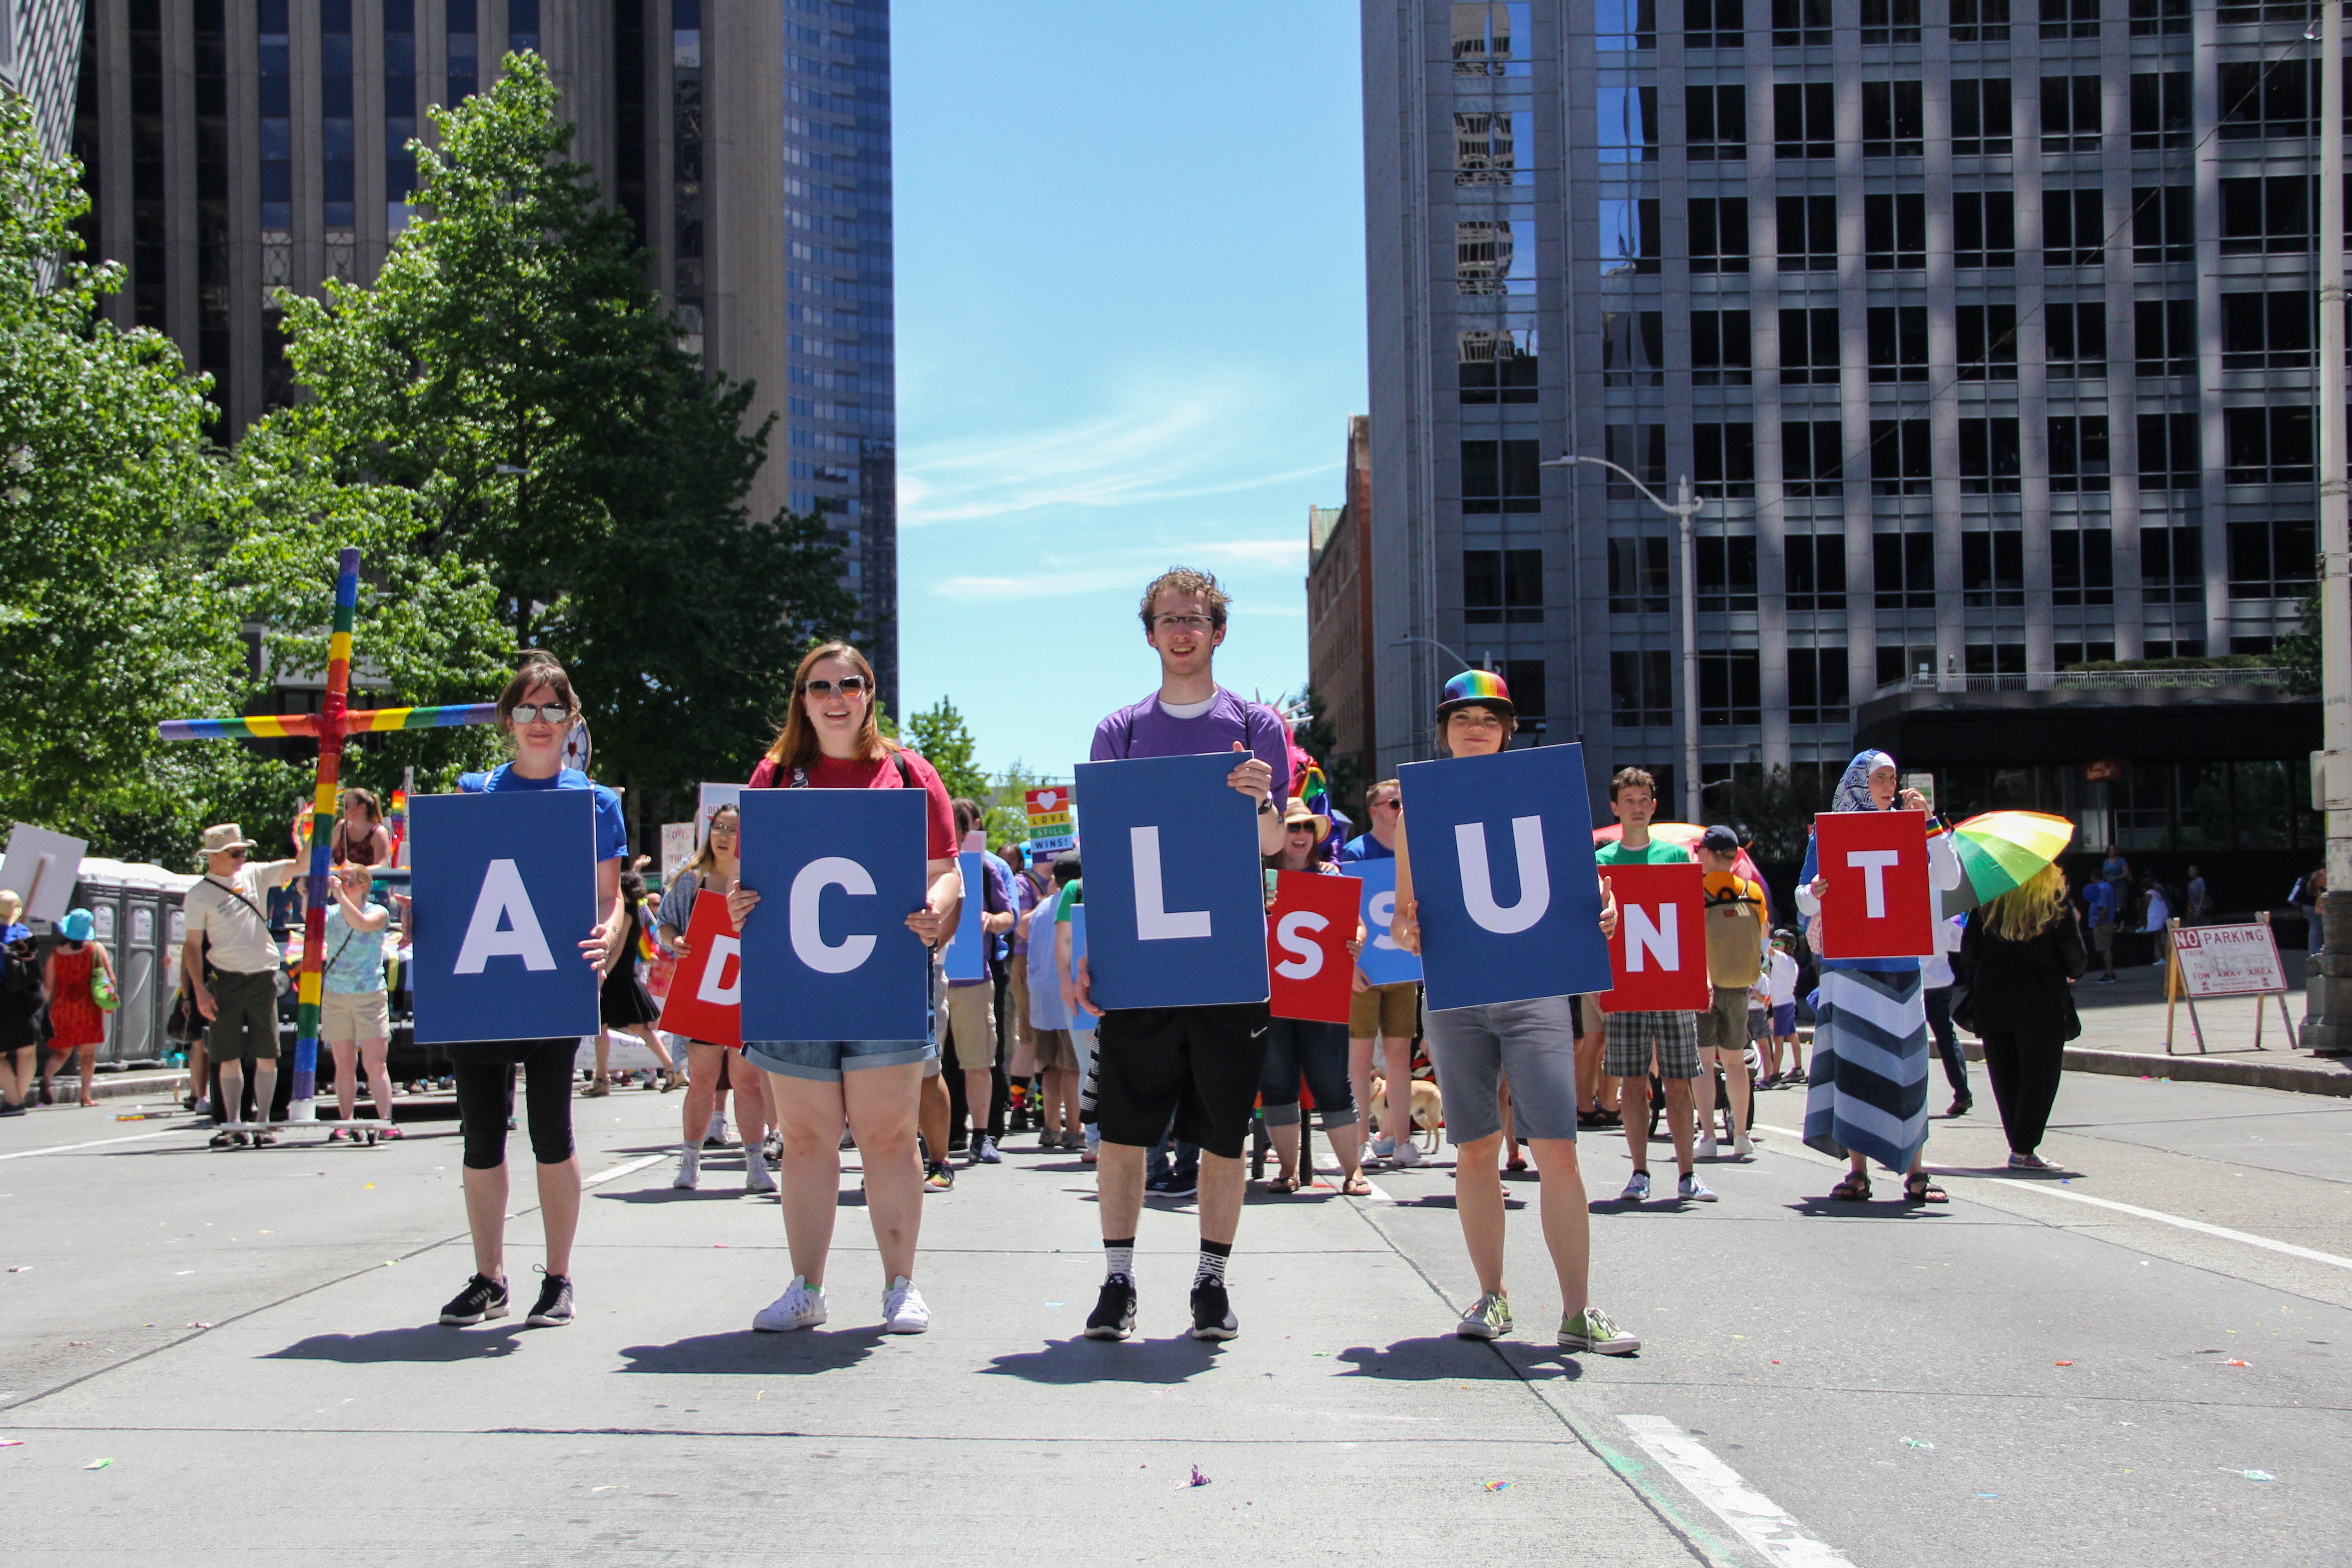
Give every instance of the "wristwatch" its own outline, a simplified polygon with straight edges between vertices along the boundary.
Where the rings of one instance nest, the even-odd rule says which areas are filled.
[[[1275,810],[1274,804],[1270,796],[1260,801],[1257,810],[1259,815],[1272,815]]]

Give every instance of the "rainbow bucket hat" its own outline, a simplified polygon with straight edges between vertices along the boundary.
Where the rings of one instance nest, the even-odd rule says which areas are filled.
[[[1456,709],[1475,704],[1488,707],[1507,719],[1516,721],[1516,710],[1504,679],[1491,671],[1467,670],[1445,682],[1436,715],[1440,722]]]

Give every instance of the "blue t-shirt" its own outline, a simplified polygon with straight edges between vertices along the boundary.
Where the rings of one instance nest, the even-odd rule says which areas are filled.
[[[564,767],[551,778],[530,778],[513,773],[511,763],[503,763],[488,773],[467,773],[458,780],[459,793],[494,793],[503,790],[583,789],[593,792],[598,863],[625,858],[628,852],[620,797],[614,790],[593,782],[578,770]]]
[[[2094,880],[2085,887],[2084,895],[2091,923],[2095,926],[2113,922],[2115,916],[2115,896],[2112,887],[2104,880]]]
[[[1381,845],[1371,833],[1368,832],[1349,840],[1340,849],[1335,858],[1340,864],[1395,858],[1393,849]]]

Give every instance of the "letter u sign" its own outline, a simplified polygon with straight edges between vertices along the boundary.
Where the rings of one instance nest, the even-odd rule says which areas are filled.
[[[1528,930],[1542,919],[1549,905],[1549,886],[1540,816],[1526,816],[1512,818],[1512,836],[1519,895],[1508,908],[1498,905],[1494,895],[1484,822],[1457,824],[1454,831],[1460,861],[1464,901],[1472,919],[1484,930],[1501,935],[1513,935]]]

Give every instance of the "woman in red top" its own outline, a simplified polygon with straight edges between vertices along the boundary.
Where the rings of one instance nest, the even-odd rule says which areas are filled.
[[[91,1091],[95,1047],[106,1038],[106,1017],[95,1001],[92,986],[93,973],[102,972],[110,984],[115,977],[104,945],[94,940],[94,917],[88,909],[73,909],[59,925],[61,942],[51,950],[45,963],[44,987],[48,999],[48,1014],[54,1037],[49,1046],[57,1057],[76,1056],[81,1107],[88,1108],[96,1104]]]
[[[782,1298],[754,1316],[755,1330],[778,1331],[814,1327],[828,1317],[823,1281],[839,1199],[841,1136],[845,1123],[861,1154],[866,1200],[885,1275],[884,1327],[888,1332],[920,1332],[929,1327],[929,1310],[911,1280],[924,1194],[917,1134],[919,1093],[927,1068],[939,1058],[935,1037],[918,1040],[745,1041],[744,1063],[765,1069],[782,1146],[782,1204],[794,1277]],[[932,949],[954,931],[961,893],[950,795],[930,763],[878,734],[872,668],[857,649],[835,641],[806,654],[795,676],[794,700],[781,731],[750,780],[750,787],[921,788],[927,795],[927,889],[922,906],[906,916],[908,927]],[[738,884],[727,893],[730,915],[739,932],[761,895]]]

